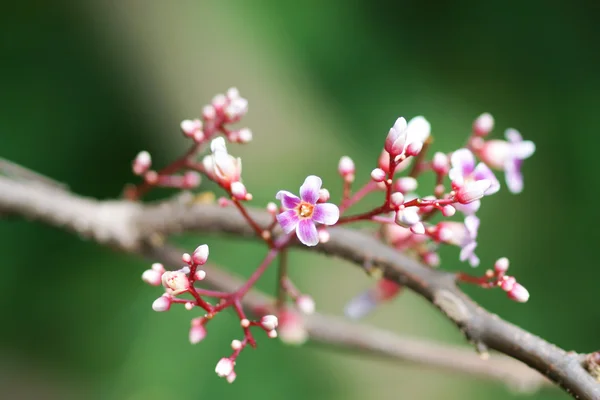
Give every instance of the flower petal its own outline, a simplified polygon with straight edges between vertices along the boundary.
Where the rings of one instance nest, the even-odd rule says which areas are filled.
[[[505,178],[507,186],[510,192],[515,194],[520,193],[523,189],[523,179],[522,175],[520,171],[520,166],[521,162],[518,160],[509,160],[505,165]]]
[[[297,226],[300,221],[300,219],[297,214],[295,210],[287,210],[277,215],[277,219],[285,233],[289,233],[293,231]]]
[[[469,234],[469,235],[472,240],[476,239],[480,222],[479,218],[474,215],[470,215],[465,218],[464,224]]]
[[[522,137],[519,132],[516,129],[510,128],[505,131],[505,136],[508,141],[512,143],[517,143],[522,141]]]
[[[490,195],[496,193],[500,188],[500,184],[494,173],[492,171],[487,165],[483,163],[479,163],[476,167],[474,172],[475,180],[481,180],[486,179],[490,181],[490,186],[485,192],[486,195]]]
[[[477,244],[475,241],[471,241],[462,247],[459,257],[460,261],[464,261],[470,258],[474,255],[474,251],[477,246]]]
[[[319,197],[319,192],[321,188],[322,184],[322,179],[314,175],[309,175],[305,180],[303,184],[300,188],[300,195],[301,199],[307,202],[315,205]]]
[[[430,135],[431,129],[430,123],[422,116],[418,116],[413,118],[408,122],[407,129],[408,133],[407,144],[415,142],[419,142],[423,143],[427,140]]]
[[[458,168],[461,173],[463,177],[470,175],[474,171],[475,165],[475,159],[471,151],[463,148],[456,151],[452,153],[451,160],[452,169]]]
[[[480,200],[476,200],[467,204],[463,204],[457,203],[453,205],[455,208],[461,212],[466,215],[471,215],[476,213],[479,209],[481,205],[481,201]]]
[[[338,221],[339,217],[339,208],[335,204],[329,203],[322,203],[315,206],[312,219],[316,222],[321,223],[327,225],[333,225]]]
[[[296,233],[300,241],[307,246],[313,246],[317,245],[319,241],[318,234],[315,224],[311,219],[303,219],[299,221],[296,227]]]
[[[276,199],[280,200],[284,208],[288,209],[292,209],[296,207],[300,202],[300,198],[288,191],[281,190],[283,191],[279,191],[276,195]]]
[[[512,156],[521,160],[528,158],[535,152],[535,144],[531,141],[523,141],[513,145],[511,149]]]

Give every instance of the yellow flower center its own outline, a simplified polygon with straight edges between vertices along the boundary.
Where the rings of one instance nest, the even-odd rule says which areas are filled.
[[[305,202],[301,202],[297,208],[299,216],[303,218],[309,218],[312,216],[314,209],[314,205]]]

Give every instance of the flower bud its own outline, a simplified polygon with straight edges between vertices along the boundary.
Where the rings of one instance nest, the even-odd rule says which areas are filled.
[[[200,265],[204,265],[206,262],[209,256],[209,249],[208,245],[204,244],[199,246],[195,249],[195,250],[192,255],[192,259],[194,263]]]
[[[507,294],[509,298],[515,301],[524,303],[528,301],[530,295],[526,288],[521,285],[522,284],[516,283],[515,283],[512,288]]]
[[[504,257],[502,257],[495,262],[494,267],[495,272],[499,274],[503,274],[508,270],[509,266],[509,262],[508,258]]]
[[[219,377],[226,377],[232,373],[234,368],[234,364],[232,360],[228,358],[222,358],[217,364],[215,370],[215,371]]]
[[[408,156],[417,156],[421,151],[423,147],[423,143],[416,141],[418,142],[413,142],[409,144],[406,148],[406,153],[404,153]]]
[[[132,167],[134,174],[139,176],[142,175],[148,171],[151,165],[151,158],[150,154],[146,151],[141,151],[136,157],[133,163]]]
[[[278,325],[278,320],[276,316],[272,315],[266,315],[261,318],[260,323],[263,328],[268,331],[270,331],[276,329]]]
[[[296,300],[296,305],[300,311],[304,314],[309,315],[315,312],[315,303],[311,296],[305,295],[300,295]]]
[[[456,212],[456,208],[451,205],[447,205],[442,208],[442,213],[445,217],[449,217],[453,216]]]
[[[391,205],[396,209],[402,205],[403,205],[404,201],[404,195],[400,192],[395,192],[391,194],[390,201]]]
[[[343,156],[340,160],[338,166],[338,172],[346,181],[351,182],[354,180],[355,168],[354,162],[351,158],[347,156]]]
[[[231,183],[230,189],[233,196],[234,197],[239,200],[246,200],[246,198],[248,194],[247,190],[244,184],[238,181]]]
[[[169,297],[165,296],[161,296],[154,301],[152,305],[152,309],[157,312],[164,312],[169,310],[171,305],[171,301]]]
[[[371,173],[371,175],[372,179],[376,182],[381,182],[385,179],[386,175],[385,171],[379,168],[375,168]]]
[[[200,174],[195,171],[187,171],[183,176],[183,184],[184,188],[188,189],[192,189],[195,188],[200,185],[201,181],[201,177]]]
[[[200,324],[193,324],[189,332],[189,340],[191,344],[196,344],[203,340],[206,336],[206,329],[204,325]]]
[[[459,188],[455,196],[455,198],[459,203],[463,204],[467,204],[475,201],[480,199],[484,196],[485,192],[491,185],[490,180],[484,179],[470,182]]]
[[[492,115],[488,113],[483,113],[474,121],[473,126],[473,133],[477,136],[484,137],[488,135],[493,129],[494,125],[494,119]]]
[[[397,179],[394,186],[395,186],[395,190],[404,194],[411,193],[409,192],[414,192],[417,188],[418,187],[418,183],[416,179],[412,177],[404,177]]]
[[[432,162],[432,167],[433,171],[440,175],[446,175],[450,168],[449,160],[446,154],[437,151],[434,155]]]
[[[161,278],[162,274],[159,272],[153,269],[148,269],[143,272],[142,276],[142,280],[148,284],[154,286],[159,286],[161,283]]]

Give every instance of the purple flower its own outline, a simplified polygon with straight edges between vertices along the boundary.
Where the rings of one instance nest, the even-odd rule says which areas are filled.
[[[504,170],[505,174],[505,179],[509,190],[513,193],[520,193],[523,188],[523,178],[521,172],[521,166],[524,160],[532,155],[535,151],[535,144],[531,141],[524,141],[518,131],[514,129],[506,129],[505,136],[508,141],[498,140],[490,140],[485,142],[478,153],[478,156],[486,163],[492,167],[497,169]]]
[[[451,167],[449,174],[453,187],[458,187],[459,201],[464,204],[457,205],[459,210],[466,214],[473,214],[479,209],[480,205],[479,198],[496,193],[500,189],[500,185],[494,174],[488,166],[481,162],[475,165],[475,158],[471,151],[467,149],[460,149],[452,153],[451,160]]]
[[[315,223],[319,223],[327,225],[333,225],[339,220],[339,210],[337,206],[331,203],[317,203],[322,184],[322,180],[318,176],[311,175],[306,178],[303,184],[300,188],[300,198],[287,191],[279,191],[275,197],[282,202],[281,203],[285,211],[277,215],[277,219],[285,233],[289,233],[295,230],[298,238],[302,243],[308,246],[315,246],[320,241]]]
[[[477,245],[476,239],[480,222],[478,218],[474,215],[468,215],[463,223],[452,221],[445,221],[438,223],[437,228],[436,226],[438,240],[460,247],[461,249],[459,258],[462,262],[468,260],[472,267],[478,266],[480,261],[474,252]]]

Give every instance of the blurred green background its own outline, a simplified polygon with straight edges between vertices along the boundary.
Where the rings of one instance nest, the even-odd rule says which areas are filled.
[[[357,164],[359,181],[367,179],[389,128],[397,116],[425,115],[433,126],[435,149],[449,151],[462,144],[476,115],[489,110],[496,118],[496,135],[513,126],[538,145],[536,155],[525,163],[525,193],[515,197],[504,190],[482,203],[479,253],[485,267],[504,254],[511,259],[511,270],[533,294],[529,304],[510,303],[500,291],[468,290],[476,300],[503,317],[567,349],[585,352],[600,349],[600,311],[595,301],[600,273],[596,258],[598,212],[593,204],[598,197],[597,169],[600,47],[599,3],[595,1],[386,2],[330,0],[326,2],[234,1],[157,1],[13,2],[0,12],[0,155],[64,182],[78,193],[103,198],[118,197],[125,182],[132,181],[130,161],[140,149],[150,150],[157,165],[166,163],[187,146],[177,129],[180,120],[196,116],[213,95],[235,85],[250,102],[250,111],[244,123],[254,131],[255,141],[249,146],[230,149],[244,158],[244,180],[261,206],[281,188],[296,190],[307,174],[319,174],[336,197],[340,187],[335,171],[340,155],[350,155]],[[259,352],[246,351],[238,361],[238,380],[231,386],[214,376],[214,366],[240,331],[232,315],[212,321],[206,341],[193,347],[187,341],[190,314],[180,308],[165,314],[154,313],[149,306],[160,290],[143,285],[139,277],[150,261],[120,254],[55,229],[24,221],[4,220],[0,222],[0,304],[0,386],[5,398],[178,399],[236,398],[303,399],[460,399],[567,399],[560,390],[546,390],[529,396],[512,393],[501,384],[346,355],[315,347],[288,348],[275,341],[261,340]],[[300,287],[314,295],[320,310],[339,313],[348,297],[371,284],[357,269],[315,256],[293,253],[292,272]],[[405,334],[464,344],[459,332],[427,304],[409,293],[376,313],[367,321]],[[253,245],[197,235],[178,239],[187,249],[208,242],[213,260],[245,275],[261,258],[264,250]],[[452,250],[444,253],[443,268],[469,270]],[[271,275],[260,284],[263,289],[273,288]],[[349,277],[341,282],[335,276],[343,271]]]

